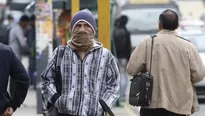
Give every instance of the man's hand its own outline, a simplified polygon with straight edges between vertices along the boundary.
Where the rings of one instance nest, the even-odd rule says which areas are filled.
[[[12,116],[13,112],[14,112],[13,109],[14,108],[8,107],[2,115],[3,116]]]

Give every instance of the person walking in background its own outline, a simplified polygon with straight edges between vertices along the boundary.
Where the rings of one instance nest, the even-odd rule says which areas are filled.
[[[0,83],[0,116],[12,116],[13,112],[23,103],[27,94],[28,89],[29,85],[29,77],[23,65],[19,59],[16,56],[12,50],[8,45],[3,45],[5,44],[0,43],[0,64],[1,62],[0,69],[0,76],[1,74]],[[13,97],[10,97],[10,96],[7,91],[9,76],[14,80],[15,85]]]
[[[20,22],[13,27],[10,31],[9,36],[9,45],[12,49],[18,58],[21,60],[23,55],[23,51],[25,50],[29,50],[28,45],[26,41],[27,40],[24,35],[25,30],[26,30],[30,20],[28,16],[24,15],[20,18]]]
[[[15,24],[14,19],[12,15],[8,15],[7,18],[7,23],[9,24],[5,24],[3,25],[2,23],[0,30],[0,42],[6,45],[8,45],[9,41],[9,34],[11,29]]]
[[[166,10],[160,14],[159,19],[159,31],[154,38],[153,46],[152,59],[152,67],[149,67],[151,53],[152,39],[148,38],[141,43],[139,45],[133,52],[127,66],[127,73],[133,76],[137,75],[139,72],[152,69],[151,73],[153,76],[153,88],[151,104],[147,107],[142,107],[140,111],[140,116],[185,116],[190,115],[196,111],[198,106],[195,104],[199,104],[198,103],[195,91],[193,88],[194,84],[204,79],[205,75],[205,67],[201,59],[197,50],[193,44],[189,41],[179,36],[175,30],[179,27],[179,22],[177,13],[171,10]]]
[[[54,50],[53,56],[50,61],[46,69],[41,73],[42,79],[42,86],[41,91],[44,99],[53,105],[57,110],[57,114],[54,116],[102,116],[104,111],[98,100],[102,99],[110,108],[114,105],[117,100],[119,96],[120,84],[120,76],[118,68],[114,57],[111,52],[102,46],[102,44],[94,40],[96,32],[96,23],[94,18],[92,14],[89,10],[81,10],[74,15],[71,21],[71,40],[68,41],[66,46],[60,46]],[[55,78],[57,69],[56,66],[57,66],[61,75],[61,79],[63,79],[59,82],[63,85],[56,86],[59,84]],[[59,56],[61,49],[64,50],[62,59]],[[59,63],[60,58],[62,63]],[[59,75],[57,78],[60,79]],[[61,89],[56,89],[60,87]],[[62,92],[57,92],[59,90]]]
[[[121,77],[121,87],[120,98],[117,105],[120,106],[120,101],[125,101],[126,93],[128,92],[126,92],[128,84],[128,77],[126,73],[126,69],[127,63],[131,54],[131,46],[130,33],[126,27],[126,25],[128,21],[128,17],[124,15],[123,15],[115,21],[115,27],[113,31],[113,36],[116,53],[116,56],[118,61]]]
[[[26,41],[26,37],[24,35],[25,30],[26,30],[29,23],[29,17],[25,15],[24,15],[20,18],[20,22],[11,28],[9,34],[9,46],[11,47],[17,58],[19,58],[19,60],[22,60],[22,58],[25,52],[23,51],[26,51],[26,53],[30,52],[30,50]],[[12,98],[14,95],[15,91],[14,91],[16,87],[15,86],[15,81],[12,77],[10,80],[10,86],[9,88],[11,96]]]
[[[30,18],[30,20],[29,29],[26,31],[27,43],[30,49],[31,53],[29,56],[29,63],[28,72],[31,79],[31,83],[34,87],[35,90],[36,88],[36,77],[35,73],[36,69],[36,35],[35,28],[36,30],[35,25],[35,15],[32,15]]]

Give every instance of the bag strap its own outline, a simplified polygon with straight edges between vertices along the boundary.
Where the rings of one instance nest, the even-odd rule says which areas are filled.
[[[66,45],[62,45],[58,47],[56,60],[55,69],[55,74],[56,74],[54,78],[55,82],[56,89],[59,94],[61,94],[62,89],[61,85],[62,87],[62,78],[60,70],[61,63],[66,47]]]
[[[151,75],[152,64],[152,60],[153,50],[154,38],[155,36],[156,38],[156,35],[152,35],[154,36],[151,36],[152,40],[151,47],[151,52],[150,65],[150,73]]]
[[[60,45],[58,48],[57,52],[56,63],[55,67],[56,71],[60,70],[61,61],[63,57],[66,47],[66,45]]]
[[[114,114],[105,102],[104,100],[100,99],[99,101],[104,111],[110,115],[108,116],[116,116]]]

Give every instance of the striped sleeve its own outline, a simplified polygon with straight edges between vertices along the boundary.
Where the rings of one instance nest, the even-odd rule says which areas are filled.
[[[111,57],[107,66],[108,66],[107,70],[106,83],[106,92],[104,94],[102,98],[110,108],[112,107],[119,97],[120,91],[119,93],[120,89],[120,75],[118,67],[115,59],[113,55],[111,55]]]
[[[53,53],[53,57],[50,59],[46,68],[41,74],[42,83],[41,88],[41,92],[44,98],[48,100],[49,102],[54,104],[56,100],[57,100],[60,95],[57,93],[55,84],[54,83],[54,78],[56,74],[55,73],[55,67],[57,54],[58,48],[56,48]]]

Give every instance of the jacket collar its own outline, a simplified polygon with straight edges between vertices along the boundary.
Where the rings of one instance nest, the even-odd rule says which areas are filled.
[[[156,34],[167,34],[178,35],[178,33],[174,30],[166,30],[164,29],[160,31]]]

